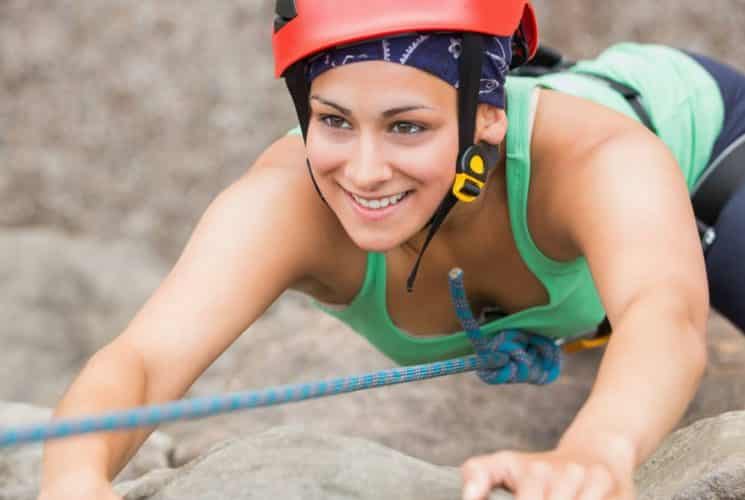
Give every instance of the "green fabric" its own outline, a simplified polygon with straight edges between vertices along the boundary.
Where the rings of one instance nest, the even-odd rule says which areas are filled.
[[[617,92],[605,85],[585,76],[571,73],[582,72],[600,74],[636,89],[643,97],[643,102],[662,141],[670,148],[681,168],[690,190],[709,162],[712,148],[720,133],[724,120],[724,105],[717,83],[705,69],[681,51],[664,46],[624,43],[610,47],[594,60],[582,61],[565,73],[544,76],[538,80],[541,86],[580,96],[612,108],[637,120],[636,115],[625,99]]]
[[[570,262],[558,262],[547,257],[534,244],[527,226],[527,200],[530,181],[531,99],[536,86],[556,89],[590,99],[638,119],[624,98],[601,82],[585,76],[559,74],[537,78],[509,77],[506,83],[509,125],[506,138],[508,206],[515,242],[523,260],[547,291],[550,303],[521,311],[482,325],[483,332],[489,337],[505,329],[518,328],[555,338],[565,337],[591,330],[601,321],[605,314],[586,261],[583,257]],[[668,145],[679,162],[690,188],[705,167],[724,120],[723,104],[716,82],[696,63],[681,52],[666,47],[632,44],[620,44],[609,49],[594,61],[581,62],[575,70],[603,74],[639,90],[660,137]],[[386,304],[386,263],[384,253],[369,253],[365,278],[359,293],[345,309],[337,310],[317,304],[322,309],[346,323],[392,360],[403,365],[430,362],[469,354],[473,351],[463,331],[439,337],[416,338],[396,327],[388,314]]]

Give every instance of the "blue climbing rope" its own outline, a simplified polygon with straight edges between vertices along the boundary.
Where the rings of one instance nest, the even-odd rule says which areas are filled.
[[[465,293],[462,269],[456,268],[450,271],[448,276],[451,296],[456,310],[456,314],[476,353],[486,367],[477,369],[477,374],[481,380],[489,384],[526,383],[541,385],[550,383],[557,379],[561,371],[561,350],[555,340],[546,337],[517,330],[503,330],[490,340],[485,337],[473,315]]]
[[[516,383],[549,384],[560,375],[561,353],[559,346],[547,338],[514,330],[504,331],[489,340],[483,335],[470,309],[463,285],[463,271],[454,268],[449,274],[450,290],[458,318],[475,349],[475,355],[427,364],[390,369],[361,375],[337,378],[318,382],[287,385],[267,389],[196,398],[89,416],[53,420],[47,423],[35,424],[0,429],[0,448],[91,433],[145,427],[172,421],[194,419],[245,409],[265,407],[385,386],[417,381],[476,370],[481,379],[490,384]]]

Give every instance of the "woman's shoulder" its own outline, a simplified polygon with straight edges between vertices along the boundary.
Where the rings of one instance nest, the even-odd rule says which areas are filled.
[[[605,183],[615,183],[618,190],[618,169],[625,165],[624,157],[643,160],[643,151],[650,151],[650,161],[657,161],[658,150],[665,148],[664,143],[636,120],[592,101],[552,90],[541,89],[539,105],[536,113],[531,150],[531,179],[528,214],[531,228],[535,228],[535,241],[546,254],[558,260],[570,260],[579,256],[576,247],[571,241],[572,228],[566,226],[566,211],[578,206],[580,190],[589,190]],[[626,165],[625,171],[630,174],[637,166]],[[598,162],[597,158],[606,158],[605,163]]]
[[[365,272],[366,254],[353,243],[334,214],[321,198],[315,188],[308,171],[304,144],[300,135],[288,134],[278,139],[265,149],[237,183],[244,196],[251,196],[262,191],[262,196],[267,202],[264,208],[276,222],[278,230],[294,234],[288,240],[300,245],[298,257],[304,261],[305,272],[299,280],[291,284],[291,288],[301,291],[323,301],[334,302],[355,294]]]

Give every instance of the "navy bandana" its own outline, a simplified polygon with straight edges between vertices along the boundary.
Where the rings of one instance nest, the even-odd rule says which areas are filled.
[[[372,61],[386,61],[414,67],[427,72],[458,88],[459,72],[458,60],[462,51],[462,36],[453,34],[423,34],[389,37],[328,50],[310,59],[308,66],[308,78],[310,82],[323,73],[335,67],[357,62]],[[506,76],[512,57],[511,37],[496,37],[485,37],[485,53],[482,68],[481,83],[478,101],[504,109],[504,87]]]

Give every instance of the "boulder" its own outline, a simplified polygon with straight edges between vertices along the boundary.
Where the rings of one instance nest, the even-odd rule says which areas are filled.
[[[716,417],[701,420],[670,435],[651,458],[638,470],[635,478],[639,493],[639,500],[733,500],[745,498],[745,411],[727,413]]]

